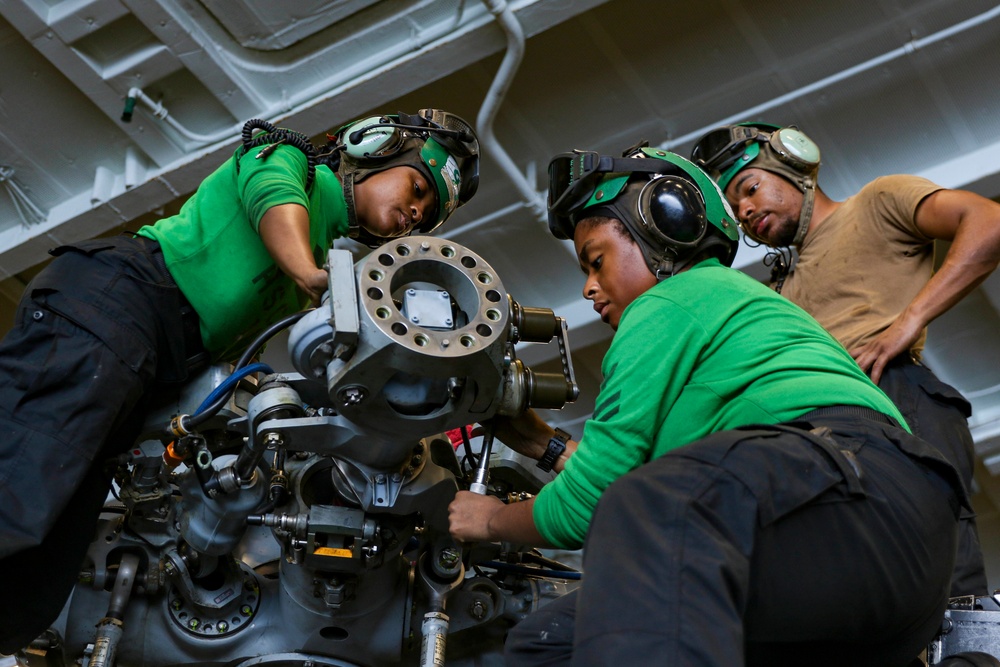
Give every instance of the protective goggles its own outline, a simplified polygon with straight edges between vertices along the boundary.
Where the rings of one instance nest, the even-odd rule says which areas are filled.
[[[547,201],[549,227],[552,234],[560,239],[572,239],[574,230],[573,215],[589,205],[610,202],[621,190],[632,173],[658,173],[676,169],[671,163],[661,160],[646,158],[617,158],[601,155],[593,151],[574,151],[560,154],[553,158],[548,167],[549,185]],[[605,182],[606,187],[597,188],[609,174],[617,174],[621,177]]]
[[[438,109],[421,109],[416,116],[423,121],[423,131],[433,135],[435,139],[454,157],[459,158],[478,156],[480,151],[479,143],[476,135],[471,126],[457,115]],[[415,118],[404,114],[400,114],[400,123],[405,124]]]
[[[347,153],[353,157],[384,160],[392,158],[403,149],[407,132],[425,138],[432,137],[456,159],[479,156],[479,142],[472,128],[458,116],[439,109],[422,109],[416,115],[402,114],[395,116],[370,117],[342,127],[329,139],[340,137]]]
[[[820,148],[796,126],[783,127],[761,123],[732,125],[711,131],[700,140],[692,151],[692,161],[713,175],[721,187],[725,188],[738,171],[764,153],[790,168],[797,175],[807,175],[815,172],[820,163]]]
[[[746,146],[758,141],[767,143],[775,130],[779,130],[780,126],[762,126],[732,125],[711,131],[702,138],[693,149],[691,157],[693,162],[707,171],[720,173],[725,171],[744,154]]]

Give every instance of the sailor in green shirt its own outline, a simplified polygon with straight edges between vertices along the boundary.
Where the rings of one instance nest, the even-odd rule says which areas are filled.
[[[252,150],[242,147],[202,184],[177,215],[140,229],[138,235],[158,241],[171,275],[199,317],[202,340],[213,358],[234,359],[250,339],[266,326],[320,298],[327,285],[324,258],[334,239],[350,235],[373,247],[386,240],[415,231],[429,234],[474,193],[478,182],[478,150],[473,133],[450,114],[435,110],[424,110],[414,117],[368,117],[339,130],[327,148],[331,155],[310,167],[310,155],[286,139],[281,145],[254,143]],[[276,147],[260,155],[265,146]]]
[[[443,110],[425,109],[415,113],[368,117],[339,129],[320,153],[301,135],[255,120],[244,127],[243,146],[200,185],[178,214],[141,229],[137,235],[99,239],[54,249],[55,259],[26,287],[13,329],[0,344],[0,564],[18,575],[0,580],[0,601],[19,612],[0,627],[0,653],[9,654],[27,645],[52,623],[73,585],[111,481],[103,472],[105,461],[132,447],[139,433],[144,405],[164,383],[184,380],[193,366],[211,360],[233,361],[265,327],[319,299],[328,286],[325,255],[335,238],[347,235],[373,247],[400,235],[431,232],[474,195],[478,185],[479,141],[465,121]]]
[[[460,492],[450,508],[453,535],[460,540],[497,540],[572,548],[586,545],[581,591],[550,604],[511,631],[506,647],[510,664],[654,664],[710,666],[802,664],[907,665],[936,632],[946,602],[959,504],[968,501],[954,469],[926,443],[910,435],[893,403],[869,380],[845,350],[806,313],[742,273],[729,269],[738,240],[732,211],[708,176],[681,156],[642,147],[619,159],[582,152],[557,157],[550,166],[550,228],[558,238],[572,238],[586,278],[583,295],[617,333],[603,363],[604,383],[578,444],[530,413],[495,423],[500,440],[560,473],[531,500],[507,505],[492,497]]]

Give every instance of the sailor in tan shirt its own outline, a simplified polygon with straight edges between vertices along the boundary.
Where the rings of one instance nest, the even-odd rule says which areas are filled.
[[[894,401],[915,433],[940,449],[961,472],[967,487],[971,485],[974,460],[973,442],[967,423],[972,407],[958,391],[936,378],[920,359],[928,323],[952,307],[985,280],[1000,263],[1000,204],[968,191],[946,189],[919,177],[899,175],[877,178],[844,202],[832,201],[817,185],[820,149],[799,129],[760,123],[743,123],[715,129],[698,140],[691,158],[710,173],[724,191],[747,237],[774,248],[797,247],[798,259],[790,273],[787,264],[774,275],[774,287],[813,316],[842,343],[859,364]],[[963,517],[951,595],[986,594],[987,582],[973,514]],[[934,272],[933,241],[939,239],[952,242],[940,268]]]

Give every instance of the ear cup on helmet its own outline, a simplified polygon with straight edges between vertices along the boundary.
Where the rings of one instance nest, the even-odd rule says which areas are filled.
[[[704,237],[708,224],[704,200],[698,187],[688,179],[675,175],[665,175],[649,180],[643,187],[639,196],[638,207],[640,220],[656,239],[669,248],[687,247],[695,245]]]
[[[806,173],[811,172],[820,165],[820,150],[817,144],[810,139],[805,133],[793,126],[788,126],[771,133],[768,140],[768,144],[777,155],[786,162]]]
[[[379,156],[394,152],[399,146],[403,138],[399,129],[392,125],[385,125],[388,121],[387,117],[374,116],[357,121],[343,129],[340,134],[346,154],[354,158],[361,159]]]

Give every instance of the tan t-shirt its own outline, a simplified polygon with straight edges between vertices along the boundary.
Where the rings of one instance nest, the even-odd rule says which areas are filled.
[[[921,233],[915,222],[916,209],[923,199],[942,187],[922,178],[904,175],[879,177],[865,186],[855,195],[846,200],[816,228],[810,231],[801,247],[798,262],[782,288],[782,294],[808,312],[849,350],[871,339],[886,329],[912,300],[933,274],[933,239]],[[925,330],[911,350],[919,358],[926,336]]]

